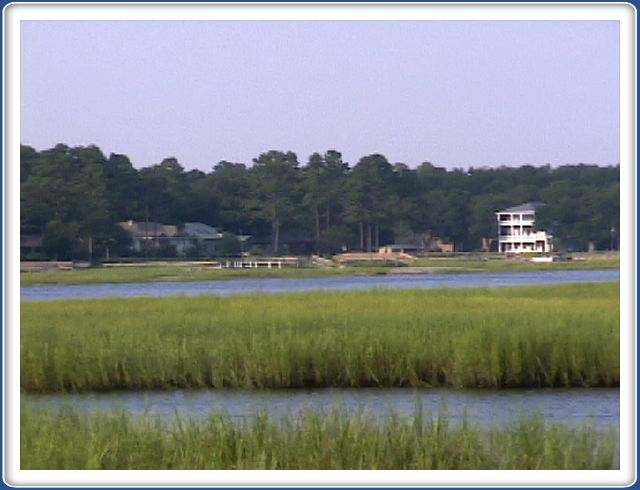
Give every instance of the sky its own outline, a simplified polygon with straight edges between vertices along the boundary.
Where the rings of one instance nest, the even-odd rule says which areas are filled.
[[[41,150],[63,143],[73,146],[95,144],[106,153],[126,153],[137,168],[159,163],[166,157],[176,157],[185,168],[209,171],[220,160],[249,163],[261,153],[272,149],[295,152],[303,165],[311,153],[337,149],[352,166],[363,156],[382,152],[392,163],[401,162],[414,167],[425,161],[447,168],[589,163],[612,165],[619,163],[619,26],[617,21],[21,21],[21,142]]]

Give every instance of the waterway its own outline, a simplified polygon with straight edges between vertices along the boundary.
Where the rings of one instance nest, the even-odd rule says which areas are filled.
[[[417,408],[421,406],[423,417],[436,417],[440,410],[445,410],[451,424],[460,424],[464,418],[483,427],[499,426],[524,418],[540,416],[549,424],[578,425],[586,424],[602,429],[619,426],[619,392],[618,388],[511,390],[470,390],[382,388],[360,388],[352,389],[290,390],[170,390],[165,391],[92,393],[82,394],[22,394],[23,400],[36,409],[46,408],[54,411],[66,405],[85,413],[98,411],[123,410],[135,417],[145,414],[170,422],[177,416],[204,421],[212,412],[226,414],[236,420],[250,419],[261,410],[276,419],[296,416],[308,410],[327,413],[336,408],[351,414],[360,414],[378,419],[394,414],[401,417],[413,417],[418,413]]]
[[[323,278],[293,279],[250,279],[194,282],[165,282],[77,285],[31,286],[21,288],[21,301],[43,301],[73,299],[90,299],[114,297],[159,297],[213,295],[222,296],[262,293],[280,293],[322,291],[340,291],[378,289],[418,289],[441,288],[482,287],[497,287],[619,281],[620,275],[618,270],[568,270],[566,271],[550,271],[506,273],[436,274],[414,275],[361,276],[346,276]]]

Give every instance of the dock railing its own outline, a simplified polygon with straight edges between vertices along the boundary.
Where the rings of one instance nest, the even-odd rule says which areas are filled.
[[[221,260],[221,268],[234,269],[238,268],[243,269],[267,268],[269,269],[276,268],[280,269],[284,267],[300,267],[300,261],[298,257],[246,257],[241,259],[231,259]]]

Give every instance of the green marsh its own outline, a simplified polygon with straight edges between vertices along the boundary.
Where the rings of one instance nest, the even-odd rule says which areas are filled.
[[[227,387],[266,388],[393,386],[428,386],[500,388],[519,387],[615,386],[619,384],[619,284],[613,283],[506,288],[341,292],[277,295],[253,295],[223,298],[215,297],[115,299],[25,303],[21,304],[21,388],[31,392],[53,392],[124,389]]]
[[[98,412],[87,415],[66,408],[52,413],[23,407],[21,413],[21,469],[28,469],[294,469],[447,469],[617,469],[619,465],[619,435],[615,427],[604,431],[588,426],[574,428],[545,424],[540,418],[524,419],[499,428],[484,429],[468,423],[451,426],[444,411],[433,417],[407,419],[391,416],[382,423],[373,421],[362,415],[347,415],[337,409],[327,414],[309,412],[297,417],[275,422],[264,413],[244,422],[233,421],[228,415],[212,413],[205,422],[177,418],[169,426],[149,416],[134,418],[123,412]]]

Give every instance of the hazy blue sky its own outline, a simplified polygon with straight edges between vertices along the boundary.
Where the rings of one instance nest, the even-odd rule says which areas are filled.
[[[248,163],[260,153],[270,149],[293,150],[304,164],[311,152],[337,149],[353,165],[363,155],[382,152],[389,160],[415,166],[426,160],[448,167],[578,163],[616,164],[619,160],[619,23],[606,21],[288,21],[116,22],[94,21],[23,21],[21,25],[21,142],[43,150],[61,142],[71,145],[97,144],[105,153],[126,153],[138,168],[174,155],[187,168],[209,169],[221,159]]]

